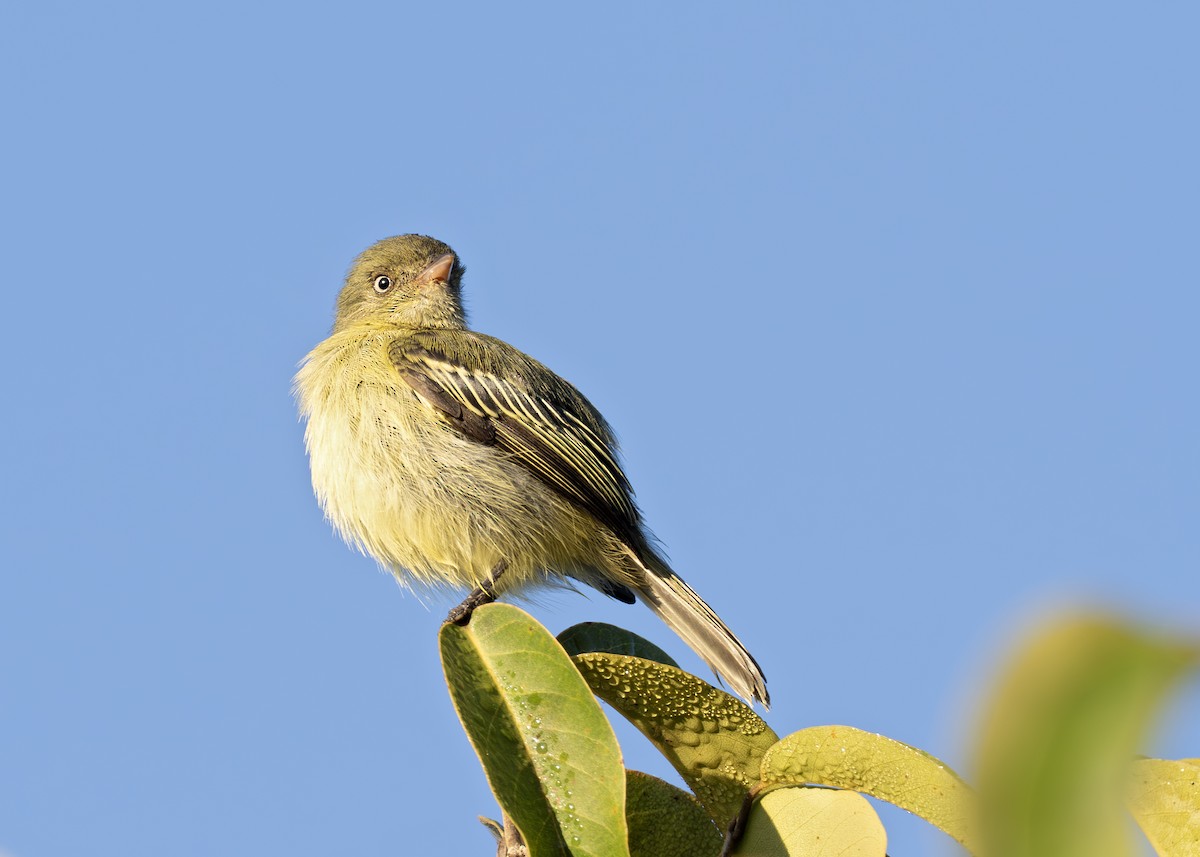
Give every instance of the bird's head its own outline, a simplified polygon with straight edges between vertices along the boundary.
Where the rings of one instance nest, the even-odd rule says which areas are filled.
[[[408,234],[381,240],[360,254],[351,267],[337,301],[335,332],[362,322],[372,322],[419,329],[438,328],[464,328],[465,314],[461,299],[461,280],[464,270],[455,253],[448,245],[427,236]]]

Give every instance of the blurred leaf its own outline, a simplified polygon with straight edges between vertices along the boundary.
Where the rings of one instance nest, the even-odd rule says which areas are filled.
[[[956,773],[933,756],[890,738],[845,726],[825,726],[804,729],[785,737],[767,751],[762,761],[762,781],[770,785],[796,785],[811,783],[853,790],[886,801],[915,814],[941,829],[972,851],[976,850],[976,838],[971,821],[975,808],[975,795]]]
[[[856,792],[817,788],[791,787],[770,791],[757,800],[749,816],[743,837],[734,853],[738,857],[885,857],[887,840],[883,825],[867,800]]]
[[[677,668],[640,658],[602,653],[585,653],[572,659],[594,692],[628,719],[652,741],[683,777],[707,812],[722,829],[739,812],[750,787],[758,782],[762,755],[779,739],[766,723],[740,700]]]
[[[1196,648],[1161,636],[1144,633],[1108,618],[1084,616],[1064,619],[1043,629],[1022,646],[1003,673],[982,725],[978,764],[981,828],[987,854],[1010,857],[1121,857],[1130,853],[1129,840],[1120,810],[1129,766],[1154,713],[1168,690],[1197,658]]]
[[[573,626],[560,633],[557,639],[570,656],[592,652],[601,652],[638,657],[677,667],[679,666],[666,652],[650,641],[632,632],[611,624],[596,622],[585,622]]]
[[[1127,798],[1129,807],[1135,819],[1158,854],[1173,857],[1198,857],[1200,853],[1200,767],[1195,760],[1178,760],[1141,759],[1133,762],[1130,786]]]
[[[691,794],[658,778],[636,771],[627,771],[626,813],[629,831],[629,848],[631,857],[717,857],[722,847],[723,835]]]
[[[466,628],[446,623],[439,634],[443,668],[456,710],[481,761],[497,801],[522,833],[532,857],[567,854],[591,857],[624,857],[628,856],[624,806],[625,779],[619,750],[611,727],[579,674],[555,639],[529,615],[511,605],[493,604],[478,608]]]

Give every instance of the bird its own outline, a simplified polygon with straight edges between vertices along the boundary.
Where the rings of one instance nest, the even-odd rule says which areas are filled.
[[[468,328],[462,297],[463,264],[449,245],[425,235],[405,234],[378,241],[355,258],[338,295],[332,332],[302,360],[293,385],[302,418],[314,492],[328,520],[345,541],[369,555],[409,587],[471,589],[447,619],[464,625],[478,605],[540,585],[586,584],[619,601],[646,603],[739,697],[769,707],[765,675],[752,655],[707,603],[672,570],[647,529],[620,461],[614,433],[600,412],[570,383],[508,343]]]

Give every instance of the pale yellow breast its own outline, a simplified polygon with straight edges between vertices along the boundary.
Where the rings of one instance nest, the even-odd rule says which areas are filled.
[[[390,362],[387,349],[401,334],[394,329],[356,328],[334,334],[309,354],[295,379],[301,410],[307,421],[305,437],[316,495],[330,521],[345,539],[399,574],[405,570],[423,584],[477,585],[501,557],[510,562],[509,583],[518,585],[544,573],[567,574],[593,564],[586,559],[595,554],[594,523],[492,447],[482,446],[455,433],[402,381]]]

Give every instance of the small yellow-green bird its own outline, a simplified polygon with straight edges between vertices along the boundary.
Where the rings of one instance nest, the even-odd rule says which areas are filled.
[[[764,676],[753,657],[709,606],[669,566],[653,547],[617,457],[614,436],[601,414],[574,387],[540,363],[502,341],[467,329],[461,294],[463,267],[450,247],[430,237],[412,234],[385,239],[368,248],[354,262],[339,293],[333,333],[306,356],[295,380],[316,497],[338,533],[407,583],[474,589],[450,619],[468,622],[471,610],[505,592],[572,578],[630,604],[640,597],[741,697],[770,704]]]

